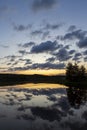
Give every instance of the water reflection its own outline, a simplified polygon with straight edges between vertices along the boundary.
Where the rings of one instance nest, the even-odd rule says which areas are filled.
[[[87,126],[87,90],[82,90],[74,88],[68,88],[64,86],[59,85],[47,84],[26,84],[28,85],[17,86],[11,87],[11,86],[4,88],[2,87],[0,90],[0,130],[20,130],[18,129],[25,130],[72,130],[79,130],[83,129],[86,130]],[[31,85],[32,87],[29,86]]]
[[[87,101],[87,90],[85,89],[81,89],[73,87],[69,87],[71,88],[67,88],[67,95],[69,102],[71,106],[76,108],[81,107],[79,106]]]

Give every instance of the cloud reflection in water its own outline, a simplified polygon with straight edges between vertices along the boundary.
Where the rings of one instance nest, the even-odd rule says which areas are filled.
[[[44,84],[36,84],[36,89],[35,87],[35,83],[32,88],[28,87],[28,84],[27,87],[15,86],[17,87],[11,88],[12,87],[0,89],[0,106],[1,110],[0,115],[0,129],[7,130],[20,130],[18,129],[25,130],[30,130],[28,129],[35,130],[59,130],[57,129],[61,130],[65,129],[66,130],[70,130],[77,129],[75,130],[86,129],[87,127],[87,117],[86,119],[87,112],[86,107],[87,109],[87,90],[80,90],[73,88],[66,88],[60,85],[60,87],[56,86],[58,85]]]

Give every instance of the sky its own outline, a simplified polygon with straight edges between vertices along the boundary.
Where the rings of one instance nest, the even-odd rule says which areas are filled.
[[[72,62],[72,63],[76,62],[85,66],[86,68],[87,64],[87,18],[86,14],[87,10],[87,0],[0,0],[0,72],[26,73],[27,74],[35,73],[52,74],[63,73],[68,62]]]

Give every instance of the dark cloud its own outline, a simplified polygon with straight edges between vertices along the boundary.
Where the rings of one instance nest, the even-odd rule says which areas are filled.
[[[87,33],[87,31],[83,31],[80,29],[78,30],[76,30],[69,33],[66,33],[64,37],[62,37],[62,40],[73,40],[77,39],[80,40],[84,39]]]
[[[21,24],[19,25],[11,24],[13,25],[13,29],[17,31],[21,31],[19,32],[24,31],[29,29],[33,26],[29,24],[30,25],[26,25],[26,26]]]
[[[87,55],[87,50],[86,50],[82,53],[85,55]]]
[[[63,23],[55,24],[53,24],[47,23],[44,28],[44,29],[48,29],[52,30],[59,29],[62,25],[63,27]]]
[[[29,67],[12,67],[8,68],[8,71],[16,71],[23,70],[27,70],[31,67],[27,66]]]
[[[30,53],[25,51],[27,50],[19,50],[18,52],[23,55],[28,54]]]
[[[19,62],[20,61],[16,61],[11,65],[13,66],[18,64]]]
[[[42,39],[44,39],[48,37],[49,37],[50,31],[45,31],[44,33],[43,31]]]
[[[0,47],[5,48],[9,48],[9,46],[7,45],[0,45]]]
[[[55,4],[56,6],[57,0],[34,0],[33,4],[32,5],[32,9],[35,11],[43,10],[50,9],[54,7]]]
[[[5,56],[4,59],[6,59],[11,62],[14,61],[16,61],[14,60],[20,57],[21,56],[11,55],[7,55],[9,56]]]
[[[40,53],[53,51],[57,49],[57,42],[55,40],[54,42],[50,41],[45,41],[47,42],[42,42],[41,44],[33,46],[31,50],[31,53]]]
[[[45,61],[50,62],[54,62],[55,60],[55,58],[53,57],[49,58]]]
[[[38,69],[36,68],[43,69],[62,69],[66,66],[65,65],[64,63],[54,64],[48,62],[47,63],[37,64],[39,63],[35,64],[34,64],[30,67],[33,69]]]
[[[82,54],[80,53],[75,53],[73,60],[75,61],[79,61],[81,58]]]
[[[32,62],[30,59],[25,59],[27,58],[24,59],[20,56],[16,56],[14,55],[10,56],[10,55],[4,58],[8,60],[7,61],[6,64],[11,67],[13,67],[19,63],[24,63],[24,65],[28,65],[33,63]],[[20,49],[20,52],[23,56],[25,53],[25,51],[21,51]]]
[[[56,56],[59,61],[65,61],[70,59],[72,57],[68,54],[70,53],[64,48],[62,48],[58,51],[59,52],[52,54]]]
[[[87,62],[87,57],[84,57],[84,61]]]
[[[11,65],[10,61],[8,64],[7,62],[7,65]]]
[[[69,49],[69,45],[67,45],[63,47],[66,49]]]
[[[51,32],[46,29],[42,29],[44,28],[33,31],[29,34],[31,34],[31,36],[37,36],[42,38],[40,39],[44,39],[49,36],[50,33]]]
[[[77,53],[76,52],[75,57],[81,57],[83,55],[81,53]]]
[[[78,61],[79,63],[80,57],[74,57],[72,60],[77,62]]]
[[[87,37],[86,37],[82,39],[77,43],[77,45],[79,48],[83,48],[87,47]]]
[[[64,63],[54,64],[48,62],[46,63],[37,63],[30,65],[22,67],[12,67],[11,69],[11,66],[8,70],[12,71],[23,70],[36,69],[61,69],[65,68],[65,64]]]
[[[32,61],[29,59],[25,59],[21,58],[17,61],[20,62],[24,62],[25,65],[32,64]]]
[[[69,53],[71,55],[75,53],[75,50],[70,50]]]
[[[38,36],[36,37],[41,37],[42,40],[46,38],[50,38],[51,37],[50,33],[51,35],[51,30],[54,31],[60,28],[63,24],[64,23],[60,23],[54,24],[56,23],[52,24],[50,23],[46,23],[42,25],[39,29],[33,30],[30,32],[30,34],[33,38],[34,35],[34,37]]]
[[[59,35],[55,37],[57,38],[55,39],[59,40],[63,40],[63,36]]]
[[[69,32],[72,32],[76,30],[77,29],[75,25],[71,25],[68,29]]]
[[[27,42],[29,43],[19,44],[17,45],[20,47],[27,48],[36,44],[33,42]]]
[[[25,59],[26,63],[25,61],[25,65],[32,64],[31,60],[29,59]]]
[[[41,30],[34,30],[36,31],[32,31],[31,34],[31,35],[35,36],[40,35],[44,32]]]

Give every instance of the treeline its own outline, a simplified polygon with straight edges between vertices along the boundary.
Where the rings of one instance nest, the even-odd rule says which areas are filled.
[[[61,76],[57,75],[53,76],[48,76],[35,74],[33,75],[29,75],[15,74],[0,74],[0,86],[10,85],[14,85],[28,83],[60,83],[60,84],[64,83],[65,79],[65,76]]]
[[[66,79],[73,82],[78,82],[85,81],[87,77],[86,68],[82,65],[83,66],[78,66],[78,64],[77,63],[73,64],[72,63],[68,63],[67,67],[66,68]]]

